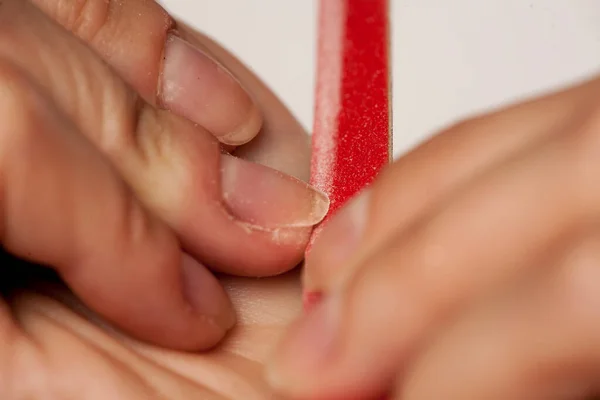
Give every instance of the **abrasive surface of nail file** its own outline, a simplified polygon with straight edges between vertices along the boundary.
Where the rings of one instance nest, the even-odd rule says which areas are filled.
[[[333,215],[354,196],[371,183],[382,169],[392,161],[391,79],[390,70],[389,5],[387,0],[320,0],[319,8],[316,101],[312,141],[311,184],[327,194],[331,202],[329,212],[324,220],[314,231],[307,249],[308,253],[314,240]],[[303,293],[305,311],[319,301],[320,295],[316,293]]]
[[[373,181],[383,167],[390,163],[392,156],[390,53],[389,51],[389,5],[387,0],[321,0],[319,9],[316,100],[312,141],[311,184],[327,194],[331,200],[329,213],[324,220],[314,231],[306,253],[308,253],[314,240],[332,217],[344,204]],[[305,294],[305,305],[309,306],[316,298],[314,294]]]

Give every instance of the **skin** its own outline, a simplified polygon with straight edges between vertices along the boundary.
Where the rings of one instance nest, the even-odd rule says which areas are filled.
[[[303,182],[308,176],[309,139],[300,125],[268,89],[234,58],[209,39],[175,23],[154,1],[95,1],[0,0],[0,196],[2,257],[0,280],[4,302],[0,302],[0,398],[159,399],[183,397],[208,399],[267,398],[275,396],[260,377],[268,348],[299,308],[298,273],[285,274],[300,262],[310,231],[328,209],[327,199]]]
[[[0,303],[0,398],[154,399],[177,398],[228,399],[251,398],[337,399],[372,398],[388,392],[393,399],[582,399],[597,393],[600,361],[597,340],[600,330],[598,199],[599,77],[568,89],[466,121],[448,129],[393,164],[377,182],[334,219],[315,244],[304,273],[306,289],[323,293],[323,301],[293,325],[272,360],[267,356],[301,306],[297,271],[282,275],[298,263],[311,228],[327,210],[326,200],[291,175],[306,178],[308,154],[307,137],[286,110],[246,69],[208,39],[176,24],[153,1],[41,1],[3,0],[0,4],[0,152],[3,264],[2,290],[6,303]],[[249,160],[285,171],[287,176]]]
[[[46,274],[38,273],[21,280],[12,275],[11,295],[7,296],[9,308],[2,311],[12,313],[16,328],[10,336],[4,336],[5,344],[0,368],[1,398],[12,399],[33,398],[56,399],[75,398],[89,400],[112,398],[144,399],[177,399],[182,398],[219,400],[244,398],[260,400],[285,398],[275,394],[263,378],[264,365],[272,352],[272,347],[301,308],[298,271],[277,277],[258,280],[251,278],[221,278],[238,315],[238,324],[218,346],[209,352],[186,352],[169,349],[140,341],[118,331],[87,308],[64,287]]]
[[[441,132],[393,164],[378,181],[332,221],[317,240],[306,263],[304,278],[307,290],[321,292],[324,300],[290,329],[269,369],[270,382],[286,395],[300,399],[363,399],[389,392],[392,399],[413,400],[440,399],[585,399],[599,392],[600,357],[598,352],[600,279],[597,224],[600,122],[600,78],[596,77],[578,85],[462,122]]]

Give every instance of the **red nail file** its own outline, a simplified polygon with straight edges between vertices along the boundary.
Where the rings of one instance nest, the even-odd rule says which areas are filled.
[[[316,102],[312,141],[311,184],[328,195],[331,203],[329,212],[325,219],[314,231],[307,249],[308,253],[314,240],[326,225],[331,217],[355,195],[371,183],[392,158],[390,45],[389,30],[389,5],[387,0],[320,0],[318,35]],[[304,293],[304,306],[306,310],[320,300],[319,293]]]
[[[390,53],[389,55],[389,6],[387,0],[320,0],[318,37],[316,103],[312,141],[311,184],[328,195],[331,203],[329,212],[324,221],[314,230],[308,249],[308,253],[314,240],[333,215],[355,195],[371,183],[392,158]]]

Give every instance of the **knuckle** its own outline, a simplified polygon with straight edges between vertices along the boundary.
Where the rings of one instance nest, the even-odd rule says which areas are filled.
[[[121,160],[129,154],[135,147],[137,139],[133,133],[135,128],[135,116],[137,109],[141,107],[141,101],[136,94],[111,88],[102,98],[108,99],[100,110],[97,128],[89,127],[85,130],[92,138],[92,142],[115,161]]]
[[[119,165],[136,163],[139,168],[143,165],[150,168],[155,161],[168,159],[172,152],[175,140],[173,132],[177,129],[171,126],[172,119],[171,115],[153,107],[136,94],[130,92],[128,96],[124,96],[115,101],[115,105],[105,112],[112,114],[113,123],[102,127],[100,135],[96,141],[101,150]]]
[[[73,33],[85,40],[93,39],[102,29],[106,24],[109,17],[110,1],[100,0],[68,0],[62,1],[54,2],[54,7],[47,10],[51,17]]]
[[[54,8],[49,10],[49,14],[63,26],[82,39],[90,43],[95,41],[110,42],[120,38],[132,27],[131,20],[143,15],[146,20],[158,21],[166,27],[172,26],[174,22],[167,12],[156,2],[147,0],[62,0],[55,3]]]

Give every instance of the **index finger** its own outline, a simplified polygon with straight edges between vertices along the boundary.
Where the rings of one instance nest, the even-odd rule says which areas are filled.
[[[120,1],[108,0],[90,0],[85,2],[74,0],[30,0],[47,14],[85,42],[101,56],[128,83],[148,102],[172,111],[202,126],[208,130],[224,144],[239,145],[248,142],[258,134],[262,123],[262,114],[252,97],[232,74],[208,52],[198,46],[183,39],[173,18],[155,1],[137,0]]]

